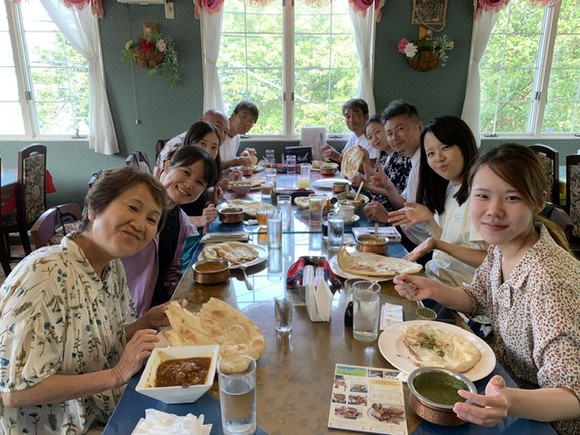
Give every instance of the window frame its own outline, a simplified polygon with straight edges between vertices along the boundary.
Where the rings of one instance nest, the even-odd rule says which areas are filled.
[[[538,52],[536,60],[536,72],[534,76],[533,88],[526,127],[526,131],[516,132],[506,132],[480,131],[481,138],[487,141],[499,141],[523,139],[528,140],[568,140],[580,137],[580,132],[565,132],[547,133],[543,131],[543,124],[547,103],[550,76],[561,8],[561,3],[557,2],[544,7],[541,26],[542,36],[538,42]]]
[[[42,134],[39,130],[39,122],[32,96],[33,90],[32,77],[29,72],[30,68],[30,64],[27,45],[24,36],[23,15],[19,3],[7,1],[5,4],[8,28],[10,39],[17,85],[18,85],[18,98],[23,120],[24,134],[0,134],[0,141],[27,141],[31,140],[54,141],[62,141],[79,140],[84,142],[88,142],[88,131],[76,135],[72,132],[68,134]]]

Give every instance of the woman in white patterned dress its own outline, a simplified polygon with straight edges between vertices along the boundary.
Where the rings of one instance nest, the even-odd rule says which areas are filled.
[[[77,232],[64,238],[60,245],[41,248],[24,259],[5,280],[0,290],[0,433],[71,434],[85,433],[91,426],[104,424],[114,408],[124,385],[140,368],[158,340],[155,328],[168,324],[164,306],[156,307],[137,320],[127,287],[124,270],[119,258],[134,254],[150,242],[164,222],[166,205],[166,189],[150,174],[131,165],[103,172],[87,194],[82,224]]]

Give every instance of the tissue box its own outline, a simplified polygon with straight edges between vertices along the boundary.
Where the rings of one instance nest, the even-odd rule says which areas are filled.
[[[326,322],[330,321],[330,314],[333,295],[325,281],[321,281],[319,285],[309,284],[305,286],[306,292],[305,296],[307,311],[312,322]]]

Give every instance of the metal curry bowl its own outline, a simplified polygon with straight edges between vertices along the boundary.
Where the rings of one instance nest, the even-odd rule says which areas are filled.
[[[356,247],[357,251],[361,252],[378,254],[381,255],[386,255],[388,247],[388,242],[387,238],[378,235],[370,234],[363,234],[358,237]]]
[[[195,283],[204,284],[217,284],[226,281],[230,276],[230,268],[231,264],[228,260],[222,259],[210,259],[208,260],[203,260],[196,262],[193,266]]]
[[[218,210],[219,218],[222,223],[241,223],[244,219],[244,210],[240,207],[225,207]]]
[[[471,403],[457,394],[457,390],[467,390],[473,393],[478,393],[475,385],[466,377],[460,373],[455,371],[439,367],[422,367],[415,370],[409,374],[407,383],[410,390],[409,398],[411,407],[417,415],[432,423],[445,426],[457,426],[466,423],[464,420],[459,419],[453,411],[454,404],[457,402],[464,402]]]

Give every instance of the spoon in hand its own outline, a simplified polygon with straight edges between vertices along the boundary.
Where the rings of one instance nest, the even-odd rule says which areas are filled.
[[[413,301],[417,301],[416,302],[418,306],[416,313],[418,317],[424,320],[435,320],[437,317],[437,313],[430,308],[425,307],[422,301],[417,299],[415,294],[413,290],[409,286],[406,282],[403,282],[403,286]]]

